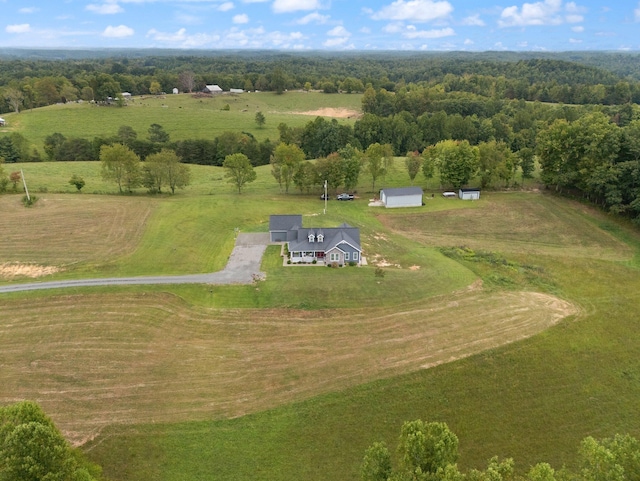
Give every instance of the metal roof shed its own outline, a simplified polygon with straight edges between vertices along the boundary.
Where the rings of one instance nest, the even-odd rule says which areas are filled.
[[[404,187],[402,188],[396,188],[384,189],[380,191],[380,199],[386,208],[403,207],[418,207],[423,205],[423,190],[419,187]]]

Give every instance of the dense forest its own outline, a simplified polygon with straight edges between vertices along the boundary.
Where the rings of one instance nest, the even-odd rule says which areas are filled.
[[[494,52],[433,54],[395,53],[300,54],[276,52],[218,52],[193,56],[184,52],[128,51],[107,53],[103,51],[42,52],[29,50],[0,53],[0,113],[77,100],[102,102],[127,90],[134,95],[160,93],[178,87],[181,91],[198,92],[207,84],[216,83],[223,88],[273,91],[283,94],[292,89],[319,90],[329,95],[363,91],[362,116],[351,126],[318,117],[302,128],[279,125],[279,140],[258,142],[250,133],[229,132],[213,139],[192,139],[173,143],[159,125],[147,141],[138,138],[124,126],[117,136],[89,139],[68,139],[55,131],[45,140],[44,155],[30,149],[28,141],[18,133],[0,137],[0,155],[6,162],[52,160],[98,160],[101,145],[123,142],[142,159],[165,148],[172,148],[183,162],[222,166],[226,156],[243,152],[255,166],[269,163],[278,143],[297,145],[308,159],[326,158],[340,152],[352,159],[357,153],[366,169],[370,146],[388,146],[393,156],[421,156],[427,178],[435,168],[446,185],[455,187],[479,177],[482,188],[513,187],[518,171],[523,179],[532,174],[535,159],[541,169],[541,181],[557,190],[576,192],[612,211],[640,220],[640,112],[636,105],[640,100],[640,75],[632,54],[576,53],[538,55]],[[465,176],[450,177],[442,173],[457,167],[448,163],[447,158],[466,159]],[[312,184],[301,175],[301,185]]]

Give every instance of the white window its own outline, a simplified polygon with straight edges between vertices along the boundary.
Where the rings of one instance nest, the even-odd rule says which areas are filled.
[[[330,261],[338,261],[340,260],[340,256],[339,253],[331,253],[330,256]]]
[[[344,259],[345,261],[349,261],[349,259],[350,257],[348,252],[347,251],[344,255]]]
[[[353,255],[353,260],[356,261],[358,260],[358,252],[354,252]]]
[[[317,237],[317,241],[321,243],[322,241],[323,243],[324,236],[321,234],[320,233]]]
[[[309,243],[313,243],[315,238],[314,235],[315,234],[309,234],[308,238],[309,242]]]

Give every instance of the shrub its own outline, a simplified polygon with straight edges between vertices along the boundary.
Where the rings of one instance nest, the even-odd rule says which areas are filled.
[[[313,265],[317,264],[317,260],[315,259],[313,259],[312,262],[312,264],[315,264]]]
[[[38,198],[39,197],[33,196],[33,195],[29,197],[26,195],[24,195],[22,199],[22,202],[25,207],[29,207],[33,205],[37,202]]]
[[[382,268],[378,267],[375,270],[375,276],[379,278],[384,278],[385,274],[385,272]]]

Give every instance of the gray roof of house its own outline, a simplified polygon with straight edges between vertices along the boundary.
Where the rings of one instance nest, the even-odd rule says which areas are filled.
[[[269,231],[287,231],[295,227],[302,227],[302,215],[271,215],[270,218]]]
[[[343,242],[346,242],[356,250],[361,251],[360,238],[360,233],[358,228],[352,227],[347,224],[343,224],[342,226],[334,228],[300,228],[293,231],[297,234],[294,238],[289,239],[289,251],[315,251],[319,250],[328,251],[334,248]],[[317,241],[318,233],[324,236],[322,243]],[[315,242],[309,242],[309,235],[314,233]]]
[[[270,215],[269,231],[287,231],[287,240],[289,243],[289,250],[294,251],[312,251],[319,250],[319,246],[325,251],[332,249],[342,242],[346,242],[361,252],[360,233],[359,229],[344,223],[338,227],[332,228],[302,228],[302,215]],[[313,235],[316,240],[319,234],[323,236],[323,242],[317,242],[309,243],[309,234]]]
[[[419,195],[423,195],[423,189],[419,187],[403,187],[401,188],[395,188],[383,189],[382,192],[384,192],[386,196],[398,196]]]

